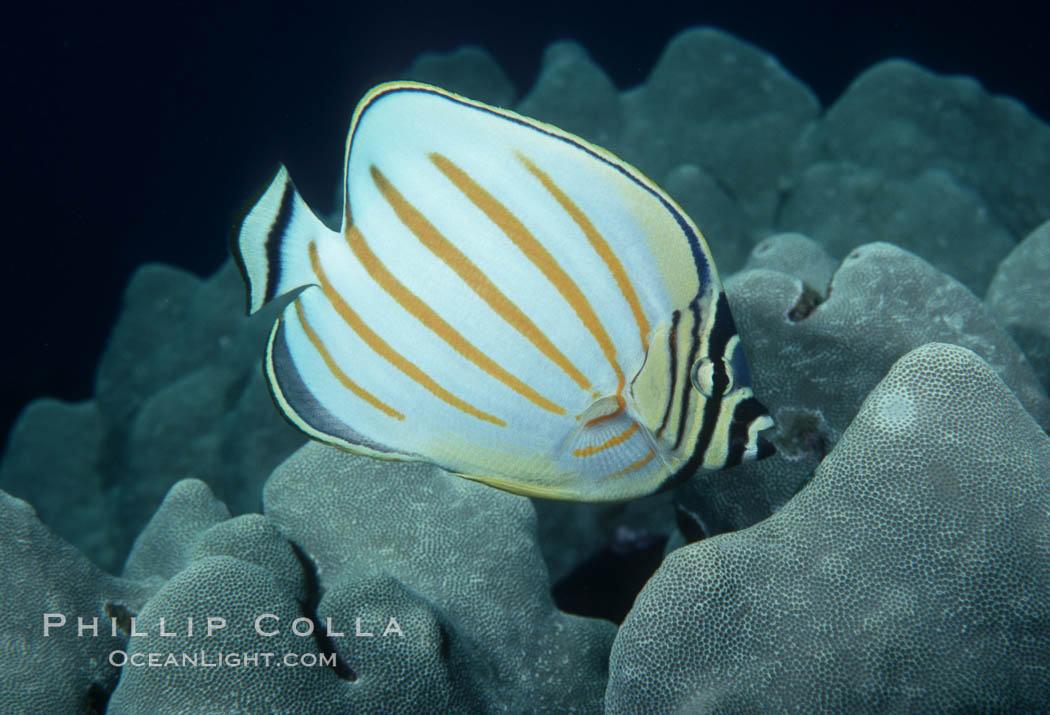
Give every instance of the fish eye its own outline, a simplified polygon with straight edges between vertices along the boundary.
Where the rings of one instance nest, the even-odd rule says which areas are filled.
[[[733,389],[734,383],[732,370],[728,364],[720,360],[716,367],[716,363],[709,358],[704,357],[698,360],[693,364],[690,375],[693,386],[706,397],[725,394]]]

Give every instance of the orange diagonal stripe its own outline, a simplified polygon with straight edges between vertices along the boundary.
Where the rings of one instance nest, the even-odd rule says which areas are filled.
[[[469,341],[443,318],[395,277],[371,249],[357,227],[351,225],[346,232],[346,239],[352,251],[372,278],[401,306],[465,358],[536,405],[555,414],[566,414],[564,409],[541,395],[529,386],[503,368]]]
[[[480,410],[452,394],[438,384],[422,370],[399,353],[369,327],[335,290],[328,280],[319,260],[316,244],[311,242],[309,246],[309,255],[312,268],[325,295],[339,314],[348,325],[369,347],[403,373],[443,401],[479,419],[501,426],[507,425],[504,421]]]
[[[567,374],[583,389],[590,389],[590,382],[525,314],[504,294],[491,281],[474,263],[445,237],[410,203],[398,192],[377,167],[371,166],[371,175],[377,187],[403,224],[432,252],[449,267],[506,322],[513,327]]]
[[[617,393],[622,392],[624,381],[623,375],[616,359],[615,350],[609,337],[588,300],[556,260],[511,211],[472,179],[468,174],[446,157],[437,153],[430,153],[430,159],[445,176],[500,228],[544,275],[566,300],[595,339],[617,376],[618,382]]]
[[[622,443],[629,439],[638,428],[638,423],[634,422],[630,427],[601,444],[580,449],[573,450],[574,456],[590,456],[604,450]]]
[[[599,479],[599,481],[604,481],[615,478],[644,467],[648,462],[652,460],[655,455],[655,451],[651,450],[646,456],[634,463],[623,469],[606,476]]]
[[[622,264],[603,236],[591,222],[586,215],[550,177],[519,152],[518,157],[526,167],[543,185],[575,222],[585,235],[597,254],[601,257],[619,287],[631,310],[638,327],[643,353],[648,349],[649,325],[637,295]]]
[[[585,427],[591,427],[599,423],[613,418],[622,413],[626,407],[626,403],[622,395],[618,393],[616,396],[618,404],[617,408],[612,412],[594,418],[589,420],[585,423]],[[577,415],[577,419],[581,418]]]
[[[295,303],[298,319],[309,340],[328,368],[341,384],[358,397],[390,417],[400,420],[404,420],[405,416],[382,401],[356,383],[339,367],[322,341],[307,320],[304,311],[301,300],[296,300]]]

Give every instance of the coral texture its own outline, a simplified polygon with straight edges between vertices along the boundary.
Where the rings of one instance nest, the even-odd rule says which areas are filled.
[[[978,294],[984,292],[998,264],[1014,246],[1016,238],[993,216],[980,196],[942,169],[930,169],[910,178],[892,177],[877,169],[861,168],[849,163],[819,162],[807,168],[782,204],[778,219],[779,223],[818,241],[827,252],[840,259],[862,244],[877,241],[887,241],[919,255]]]
[[[85,556],[42,524],[29,504],[0,491],[0,562],[3,566],[0,589],[4,607],[0,615],[0,708],[11,715],[100,711],[122,672],[106,659],[110,651],[126,648],[128,637],[126,614],[136,611],[149,595],[148,587],[102,573]],[[111,627],[111,618],[119,619],[118,628]]]
[[[1050,391],[1050,288],[1050,220],[1040,226],[1029,235],[1000,263],[985,297],[985,301],[994,319],[1009,332],[1023,350],[1045,387]]]
[[[1025,235],[1050,216],[1050,195],[1043,188],[1050,184],[1050,128],[1014,98],[989,95],[974,78],[940,76],[907,60],[887,60],[860,74],[827,112],[817,131],[810,138],[818,155],[881,170],[892,176],[912,178],[932,169],[941,169],[978,192],[1015,237]]]
[[[551,600],[545,566],[536,543],[534,511],[529,500],[448,475],[431,466],[403,463],[385,464],[311,443],[295,454],[268,481],[264,497],[267,516],[316,564],[322,597],[318,606],[319,617],[338,619],[347,613],[414,614],[427,638],[418,635],[404,643],[387,639],[346,641],[339,651],[368,687],[383,688],[390,702],[405,708],[520,712],[533,709],[554,712],[600,710],[608,651],[615,628],[607,622],[569,616],[558,611]],[[417,670],[430,676],[396,677],[398,671]]]
[[[860,412],[808,486],[775,515],[753,527],[691,545],[672,553],[640,594],[613,647],[606,703],[608,713],[840,711],[1034,711],[1044,709],[1050,682],[1044,656],[1050,648],[1050,470],[1050,440],[988,364],[963,347],[931,343],[904,356],[865,401]]]
[[[0,470],[0,487],[32,503],[43,521],[109,571],[118,570],[131,545],[169,489],[178,480],[189,477],[204,479],[239,513],[259,510],[262,483],[271,470],[306,439],[283,421],[274,409],[259,368],[259,357],[275,313],[269,309],[251,318],[244,318],[243,285],[231,261],[205,282],[177,268],[148,264],[135,272],[125,292],[125,305],[98,367],[95,398],[75,405],[44,398],[29,405],[14,427]]]
[[[109,713],[286,713],[523,711],[536,707],[554,712],[599,712],[605,684],[608,652],[616,629],[608,622],[567,615],[555,609],[534,534],[535,518],[529,500],[455,478],[423,464],[386,465],[312,442],[288,459],[266,483],[266,513],[233,517],[199,480],[177,482],[133,548],[123,575],[157,590],[138,613],[138,630],[149,635],[131,638],[128,654],[158,654],[164,659],[203,649],[214,659],[223,654],[271,654],[273,663],[249,667],[127,667],[110,702]],[[227,626],[206,637],[200,635],[209,618],[222,618]],[[288,657],[306,665],[333,658],[319,667],[283,667]],[[296,635],[313,623],[317,637]],[[185,633],[190,619],[198,626],[196,636]],[[176,637],[161,635],[162,626]]]
[[[756,392],[772,412],[776,423],[776,456],[721,472],[703,472],[678,490],[678,504],[708,535],[746,527],[774,513],[805,483],[854,417],[863,400],[900,356],[928,342],[950,342],[973,350],[987,361],[1039,423],[1050,427],[1050,402],[1027,360],[1010,336],[994,322],[988,311],[968,289],[919,258],[890,244],[880,243],[858,247],[842,263],[825,289],[809,286],[799,278],[782,272],[805,263],[801,275],[821,282],[830,263],[817,245],[798,236],[774,238],[756,248],[753,265],[780,266],[780,270],[750,269],[731,276],[725,285],[751,364]]]

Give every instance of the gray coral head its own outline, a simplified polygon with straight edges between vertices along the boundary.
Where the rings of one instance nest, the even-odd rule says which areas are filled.
[[[682,712],[767,712],[1044,711],[1050,678],[1044,665],[1050,644],[1050,602],[1045,598],[1050,580],[1050,485],[1050,440],[991,366],[968,348],[931,342],[901,356],[865,400],[855,418],[806,486],[770,518],[740,531],[725,533],[673,551],[645,586],[617,634],[611,654],[605,713]]]

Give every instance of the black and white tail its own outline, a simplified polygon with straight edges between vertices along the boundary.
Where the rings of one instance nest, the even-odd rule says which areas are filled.
[[[310,266],[307,247],[310,243],[331,232],[315,215],[304,202],[290,178],[286,168],[282,165],[264,192],[244,218],[231,246],[234,257],[241,269],[248,286],[248,313],[253,314],[273,298],[316,281]]]

